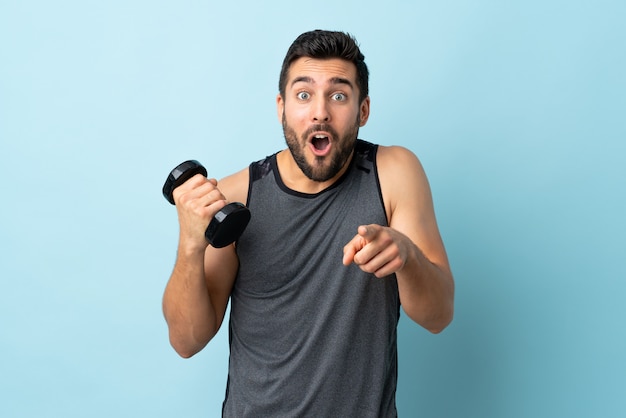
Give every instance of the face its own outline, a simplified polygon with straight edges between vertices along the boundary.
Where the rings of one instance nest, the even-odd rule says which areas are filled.
[[[277,96],[278,111],[287,144],[295,162],[306,177],[317,182],[325,182],[339,175],[349,161],[357,138],[359,127],[364,126],[369,115],[369,97],[359,104],[359,91],[356,81],[356,68],[353,63],[337,58],[320,60],[304,57],[293,62],[290,67],[284,96]]]

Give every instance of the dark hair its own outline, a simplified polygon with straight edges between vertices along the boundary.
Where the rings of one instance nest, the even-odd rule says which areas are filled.
[[[284,97],[289,68],[294,61],[302,57],[308,57],[317,59],[340,58],[351,62],[355,64],[357,72],[357,83],[360,93],[358,102],[362,102],[368,95],[368,82],[369,72],[364,60],[364,56],[361,52],[354,38],[350,34],[334,31],[314,30],[300,35],[292,44],[288,50],[282,65],[279,81],[279,93]]]

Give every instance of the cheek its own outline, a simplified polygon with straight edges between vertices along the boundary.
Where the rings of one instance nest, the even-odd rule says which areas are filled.
[[[284,112],[287,116],[288,121],[295,123],[301,122],[306,119],[307,114],[307,110],[302,106],[292,106],[290,107],[286,107]]]
[[[283,126],[286,124],[294,129],[299,132],[304,130],[308,127],[307,123],[306,114],[301,110],[286,109],[283,113],[282,120]]]
[[[347,113],[342,116],[341,121],[336,121],[339,122],[344,128],[344,130],[350,130],[354,128],[356,125],[357,127],[361,124],[360,117],[361,115],[357,112],[350,112],[349,114]]]

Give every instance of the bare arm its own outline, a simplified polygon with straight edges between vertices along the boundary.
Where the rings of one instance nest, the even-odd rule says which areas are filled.
[[[437,333],[443,330],[451,321],[453,316],[454,282],[445,250],[436,222],[431,193],[426,176],[418,159],[409,151],[400,147],[380,147],[377,160],[382,193],[389,220],[389,228],[376,225],[361,226],[357,234],[344,249],[344,265],[354,261],[362,269],[382,277],[396,272],[401,303],[406,314],[417,323],[432,332]]]
[[[228,202],[220,190],[235,200],[244,200],[247,189],[247,169],[220,182],[220,189],[216,188],[217,182],[198,175],[177,188],[174,192],[180,227],[177,258],[172,274],[164,292],[163,303],[163,311],[168,325],[170,341],[174,349],[183,357],[190,357],[200,351],[217,333],[223,321],[230,294],[238,269],[238,260],[233,244],[219,250],[208,245],[204,237],[204,232],[214,214]]]

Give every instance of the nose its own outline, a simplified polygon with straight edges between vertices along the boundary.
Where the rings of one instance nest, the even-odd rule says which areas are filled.
[[[330,122],[330,114],[327,101],[323,98],[319,97],[312,105],[312,117],[313,121],[318,123],[323,122]]]

